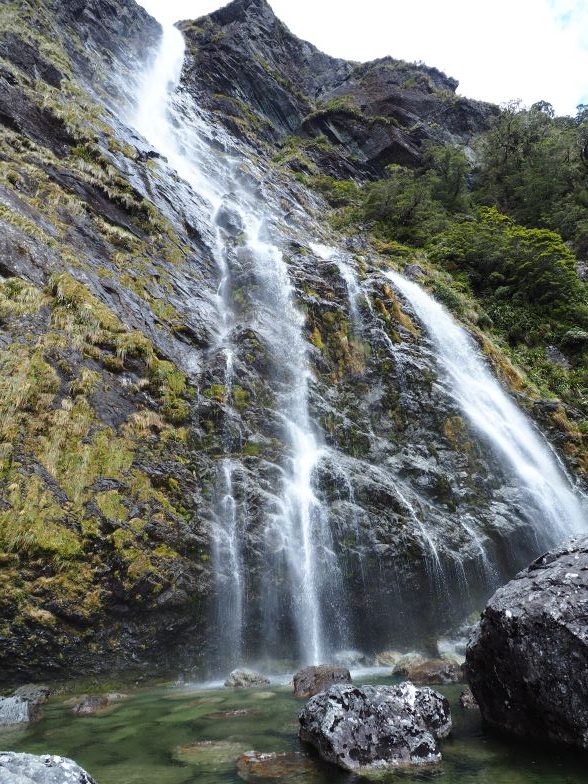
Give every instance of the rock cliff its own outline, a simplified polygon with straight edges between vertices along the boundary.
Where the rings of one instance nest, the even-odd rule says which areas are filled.
[[[270,350],[276,318],[262,290],[254,254],[244,241],[238,210],[237,185],[275,217],[263,227],[281,253],[289,274],[309,365],[309,413],[323,450],[313,481],[317,505],[332,531],[333,551],[340,566],[342,592],[324,590],[319,599],[337,640],[370,650],[419,641],[458,622],[485,598],[490,588],[536,552],[535,534],[516,480],[464,420],[439,371],[433,344],[423,333],[414,314],[380,272],[391,263],[362,238],[341,236],[324,225],[325,203],[291,176],[298,156],[281,165],[294,136],[306,151],[302,165],[369,178],[390,162],[417,163],[425,140],[468,142],[494,112],[492,107],[455,97],[456,83],[434,69],[387,60],[361,65],[333,60],[290,34],[263,0],[239,0],[198,22],[181,24],[189,49],[173,112],[206,151],[203,169],[231,171],[232,181],[213,223],[205,196],[130,127],[140,76],[160,36],[159,26],[132,1],[18,0],[0,6],[0,675],[9,681],[26,673],[84,674],[136,668],[147,672],[223,658],[231,650],[216,636],[215,601],[232,579],[231,564],[215,562],[215,532],[227,501],[221,466],[231,460],[234,512],[243,522],[240,558],[246,563],[245,652],[258,656],[269,600],[275,598],[275,656],[291,656],[293,632],[278,541],[267,542],[267,526],[290,455],[277,399],[297,383]],[[219,240],[229,270],[234,382],[226,386],[226,356],[219,348]],[[268,552],[279,563],[268,587]],[[335,255],[320,250],[320,242],[338,246]],[[347,629],[333,628],[344,613]]]

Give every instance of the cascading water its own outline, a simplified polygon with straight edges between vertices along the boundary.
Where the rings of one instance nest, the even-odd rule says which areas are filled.
[[[540,546],[547,547],[560,541],[564,537],[579,533],[586,529],[586,514],[578,497],[553,453],[525,416],[510,399],[485,365],[471,338],[437,302],[418,285],[395,272],[387,271],[386,276],[409,303],[426,329],[436,348],[438,361],[445,373],[449,393],[455,400],[472,426],[488,441],[497,454],[515,473],[525,491],[528,508],[526,514],[540,541]]]
[[[230,272],[221,232],[216,219],[223,206],[223,189],[221,184],[210,180],[203,174],[199,162],[202,143],[197,134],[183,134],[180,143],[181,126],[174,126],[172,120],[174,109],[172,100],[179,83],[185,55],[184,36],[172,25],[164,25],[160,47],[151,67],[145,76],[137,105],[139,110],[131,123],[168,161],[177,172],[209,206],[209,216],[213,233],[212,252],[220,275],[216,296],[216,308],[219,320],[216,340],[211,352],[222,354],[224,364],[223,385],[228,399],[232,394],[234,350],[232,345],[233,315],[230,302]],[[216,625],[221,632],[219,644],[230,649],[237,660],[241,659],[244,606],[244,583],[242,547],[242,530],[244,523],[240,517],[238,504],[234,496],[234,480],[235,462],[230,456],[230,434],[226,431],[223,438],[223,449],[226,456],[221,460],[217,485],[217,521],[213,534],[213,556],[218,567],[215,572],[217,583]]]
[[[280,488],[267,503],[265,529],[265,586],[262,599],[262,634],[269,640],[279,626],[294,627],[298,650],[296,658],[306,663],[319,663],[325,655],[323,607],[330,606],[330,626],[337,641],[344,641],[345,624],[340,600],[343,592],[339,565],[334,551],[328,517],[314,489],[315,477],[322,453],[319,437],[309,415],[308,388],[311,377],[303,333],[304,317],[295,307],[293,290],[282,253],[271,241],[268,219],[258,199],[238,186],[230,160],[222,160],[209,142],[215,134],[195,108],[195,113],[179,112],[174,105],[174,95],[179,84],[185,46],[179,31],[166,25],[157,57],[145,79],[138,112],[133,124],[168,161],[178,173],[209,205],[210,223],[216,224],[227,200],[240,228],[240,242],[250,254],[257,284],[253,293],[260,314],[261,332],[271,354],[276,413],[282,424],[283,440],[289,454],[280,470]],[[245,523],[240,517],[232,483],[238,461],[228,454],[222,461],[219,479],[219,513],[214,538],[214,572],[224,576],[217,586],[217,626],[229,626],[222,643],[231,648],[234,664],[240,663],[245,610],[246,575],[244,569],[242,548]],[[225,354],[225,397],[230,400],[234,351],[231,336],[235,321],[231,309],[231,277],[221,229],[216,228],[214,253],[220,276],[217,303],[220,324],[217,350]],[[332,611],[334,596],[339,601],[339,611]]]
[[[216,315],[216,329],[205,362],[208,382],[222,388],[222,420],[215,502],[211,507],[213,575],[216,582],[215,654],[219,667],[238,666],[247,658],[286,657],[305,663],[318,663],[353,644],[370,646],[402,639],[406,614],[434,617],[440,606],[455,604],[462,617],[473,608],[454,599],[469,578],[461,558],[450,550],[458,529],[479,577],[475,602],[495,585],[495,571],[486,547],[493,520],[491,512],[479,519],[478,507],[444,513],[425,494],[407,468],[432,465],[410,455],[395,432],[380,435],[378,419],[364,423],[368,442],[381,444],[382,465],[340,450],[336,441],[325,440],[317,422],[325,401],[317,392],[320,382],[311,375],[310,347],[304,335],[306,318],[298,306],[284,247],[305,245],[346,284],[351,342],[388,359],[396,369],[398,394],[403,394],[406,375],[422,372],[422,361],[384,325],[369,286],[377,286],[374,276],[361,285],[353,255],[310,240],[322,233],[307,215],[301,225],[281,222],[280,201],[264,183],[265,174],[232,137],[213,124],[180,86],[185,40],[177,29],[166,25],[158,54],[145,78],[133,124],[179,175],[178,193],[193,206],[191,215],[216,267],[216,284],[209,298]],[[469,337],[434,300],[415,284],[392,272],[385,275],[408,301],[429,332],[434,351],[421,347],[429,365],[437,362],[445,372],[444,396],[455,402],[516,480],[513,495],[522,490],[525,510],[512,506],[519,525],[521,516],[543,546],[584,528],[585,515],[562,468],[541,438],[488,371]],[[248,422],[235,405],[243,365],[242,336],[249,331],[263,348],[262,394],[267,404],[267,419],[259,436],[272,444],[270,456],[248,463],[241,430]],[[368,516],[374,493],[383,495],[378,530]],[[408,383],[405,390],[415,406],[414,388]],[[412,624],[422,634],[427,620]],[[376,392],[382,376],[371,376]],[[449,591],[453,571],[457,584]],[[397,560],[394,548],[403,547]]]

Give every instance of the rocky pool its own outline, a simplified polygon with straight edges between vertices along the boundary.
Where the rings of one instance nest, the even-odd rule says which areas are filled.
[[[278,686],[262,690],[240,691],[170,687],[142,688],[129,693],[128,699],[112,706],[100,715],[82,717],[74,716],[66,698],[54,698],[44,707],[42,720],[25,728],[0,732],[0,749],[36,753],[51,753],[71,757],[92,774],[99,784],[227,784],[245,781],[272,784],[357,784],[368,779],[344,773],[320,762],[313,751],[302,747],[297,738],[297,716],[302,704],[294,699],[289,688]],[[465,711],[457,704],[462,687],[439,688],[451,700],[454,725],[452,736],[443,743],[443,762],[438,766],[388,774],[377,780],[406,783],[431,781],[440,784],[586,784],[588,777],[587,757],[566,750],[527,746],[518,742],[497,737],[484,730],[477,711]],[[289,754],[262,764],[237,764],[244,753],[252,751],[275,752]],[[391,679],[370,677],[369,683],[393,683]]]

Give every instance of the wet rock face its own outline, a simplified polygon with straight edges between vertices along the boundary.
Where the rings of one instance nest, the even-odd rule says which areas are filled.
[[[293,678],[294,693],[294,697],[307,699],[324,691],[336,684],[351,684],[351,676],[349,671],[346,667],[336,666],[323,665],[319,666],[310,666],[296,673]]]
[[[301,740],[312,744],[324,760],[349,771],[378,770],[439,762],[441,758],[438,741],[448,736],[451,730],[451,718],[447,698],[427,688],[418,689],[408,682],[398,686],[372,687],[335,686],[311,699],[299,716]]]
[[[96,784],[95,780],[85,771],[72,760],[54,755],[45,755],[37,756],[29,754],[20,754],[8,752],[0,753],[0,783],[5,784],[12,784],[18,782],[18,784]]]
[[[485,720],[492,725],[521,737],[559,742],[588,749],[588,629],[586,622],[588,611],[588,538],[569,543],[539,558],[491,598],[468,645],[465,668],[467,679]]]

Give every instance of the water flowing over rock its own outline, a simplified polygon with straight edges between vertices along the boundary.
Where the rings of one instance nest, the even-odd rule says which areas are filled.
[[[321,665],[308,667],[296,673],[293,677],[294,697],[308,699],[338,683],[351,684],[351,676],[349,670],[344,667],[338,666]]]
[[[311,699],[300,715],[300,738],[314,746],[324,760],[350,771],[378,771],[413,765],[420,765],[439,762],[441,758],[438,741],[448,736],[451,730],[451,718],[447,698],[427,688],[418,689],[408,682],[395,686],[371,687],[335,686]]]
[[[46,44],[24,47],[15,31],[0,32],[0,85],[1,161],[9,173],[0,181],[1,285],[13,309],[2,324],[0,351],[35,371],[38,417],[27,401],[12,432],[28,431],[11,445],[11,495],[1,498],[15,521],[34,502],[41,550],[49,530],[52,555],[0,553],[8,587],[0,597],[0,619],[8,631],[0,655],[0,678],[22,677],[22,672],[92,674],[127,668],[151,673],[186,667],[214,676],[268,657],[300,666],[332,661],[350,651],[408,650],[452,631],[504,580],[559,537],[585,525],[586,514],[555,454],[497,385],[463,332],[466,377],[452,375],[447,364],[447,313],[439,306],[432,325],[402,278],[389,278],[390,261],[363,237],[347,237],[326,225],[327,204],[279,161],[292,143],[314,141],[301,169],[351,178],[379,176],[388,162],[419,163],[425,141],[468,141],[493,117],[494,108],[455,97],[456,82],[435,69],[387,59],[360,65],[330,58],[288,32],[264,0],[238,0],[195,23],[161,27],[131,0],[51,0],[30,5],[31,17],[24,20]],[[494,401],[489,435],[461,391],[473,378],[482,402]],[[33,352],[28,336],[52,351]],[[420,269],[410,264],[406,274],[420,281]],[[41,430],[49,448],[36,449]]]
[[[468,646],[466,661],[466,676],[485,720],[493,726],[530,739],[547,740],[588,748],[588,629],[586,622],[588,611],[588,538],[569,543],[540,557],[492,597]]]
[[[93,778],[72,760],[54,755],[43,755],[39,756],[6,752],[0,752],[0,784],[96,784]]]

